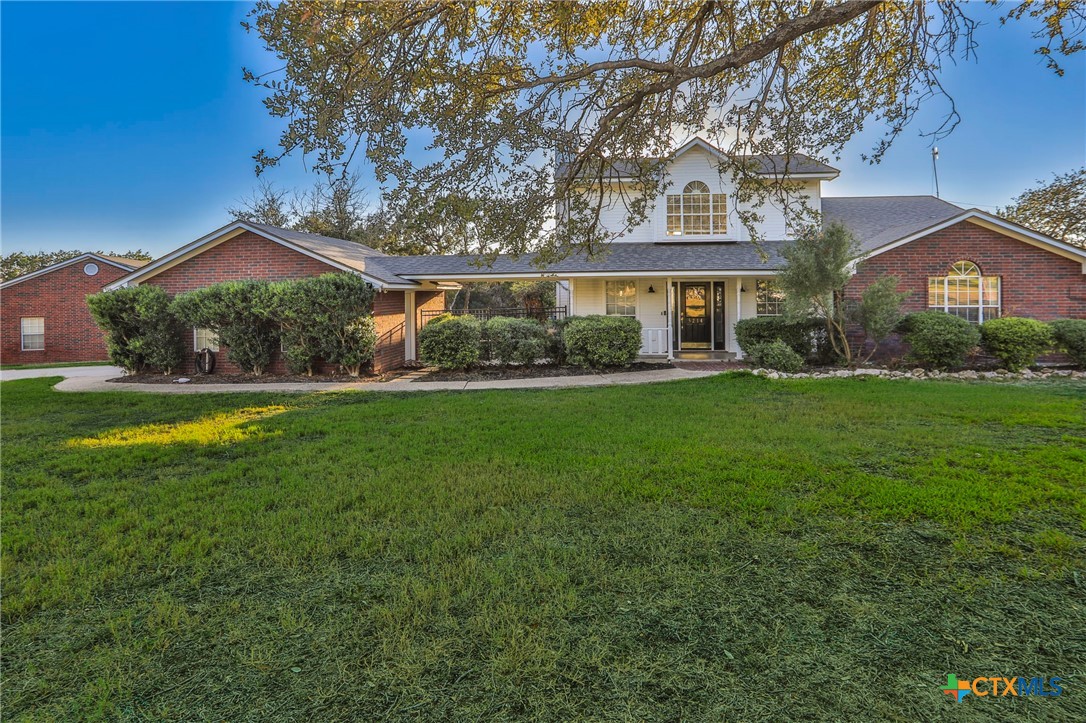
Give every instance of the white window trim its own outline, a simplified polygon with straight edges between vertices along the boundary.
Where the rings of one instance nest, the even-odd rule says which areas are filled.
[[[20,317],[20,350],[26,352],[41,351],[45,351],[45,317]],[[41,330],[40,335],[42,338],[42,344],[41,348],[26,348],[26,339],[27,333],[24,325],[27,320],[37,320],[41,319]],[[32,335],[37,336],[36,332]]]
[[[728,214],[729,198],[727,193],[714,193],[711,185],[698,179],[687,183],[684,187],[684,191],[676,194],[666,194],[663,206],[664,214],[664,236],[669,239],[682,238],[704,239],[726,237],[728,233]],[[695,195],[685,193],[685,188],[695,182],[700,183],[708,189],[707,193],[698,195],[709,195],[709,214],[710,233],[687,233],[684,198],[689,195]],[[672,233],[669,229],[669,220],[671,216],[668,207],[673,198],[678,200],[679,210],[679,234]],[[718,231],[713,228],[714,221],[717,215],[716,210],[716,200],[719,196],[724,202],[723,216],[724,228]]]
[[[771,285],[775,285],[775,279],[757,278],[754,281],[755,286],[754,291],[754,298],[755,316],[760,317],[778,317],[783,316],[783,310],[773,313],[762,313],[758,311],[758,288],[759,284],[763,283],[767,285],[767,294]],[[784,301],[776,302],[779,306]],[[774,303],[768,301],[767,299],[767,303]]]
[[[1000,318],[1002,307],[1002,281],[1000,276],[986,276],[977,264],[963,259],[951,265],[950,269],[965,261],[977,269],[977,277],[957,274],[950,274],[940,277],[933,277],[942,280],[942,305],[929,305],[929,309],[941,310],[945,313],[952,314],[951,309],[970,309],[974,308],[978,309],[977,325],[986,322],[985,309],[994,308],[996,312],[992,318]],[[949,304],[949,282],[953,280],[976,279],[978,286],[978,300],[976,305]],[[996,304],[985,304],[985,280],[994,277],[997,281]]]
[[[200,351],[202,347],[198,346],[198,341],[200,328],[196,327],[193,327],[193,351],[196,352]],[[220,344],[218,338],[209,330],[204,330],[210,335],[215,336],[215,342],[214,346],[209,345],[208,348],[215,352],[219,352]]]
[[[639,318],[640,308],[640,287],[638,279],[606,279],[603,285],[603,311],[605,316],[611,316],[633,318]],[[608,313],[608,295],[607,290],[608,284],[633,284],[634,288],[634,312],[632,315],[628,314],[612,314]]]

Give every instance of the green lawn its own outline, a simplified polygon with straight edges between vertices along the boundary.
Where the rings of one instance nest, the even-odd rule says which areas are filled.
[[[362,720],[1084,720],[1086,705],[1086,386],[1070,383],[1007,385],[853,379],[781,382],[732,375],[658,385],[583,389],[410,394],[207,395],[61,394],[49,389],[55,379],[3,383],[3,719]],[[940,691],[949,672],[960,677],[1032,675],[1064,678],[1061,698],[948,699]]]

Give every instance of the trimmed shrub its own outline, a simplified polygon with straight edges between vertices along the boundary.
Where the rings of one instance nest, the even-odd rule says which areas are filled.
[[[312,374],[317,357],[341,366],[352,376],[358,376],[362,366],[372,360],[376,341],[372,310],[374,288],[360,277],[353,274],[331,273],[274,285],[275,314],[279,323],[288,366],[295,372]]]
[[[804,359],[786,343],[778,339],[767,343],[756,344],[747,351],[748,356],[756,365],[783,372],[792,373],[800,371],[804,364]]]
[[[468,315],[461,316],[443,315],[432,320],[418,332],[420,358],[424,363],[443,369],[462,369],[477,364],[480,358],[481,332],[483,326],[475,317]]]
[[[173,307],[175,315],[189,325],[211,330],[228,349],[228,358],[243,369],[255,375],[263,374],[279,344],[280,330],[276,313],[277,299],[282,285],[252,280],[224,282],[178,295],[174,300]]]
[[[822,347],[826,335],[825,324],[822,319],[789,320],[782,316],[763,316],[741,319],[735,325],[736,339],[740,347],[748,354],[755,346],[768,344],[780,340],[805,360],[816,355]]]
[[[1071,356],[1080,367],[1086,367],[1086,319],[1062,319],[1050,322],[1049,326],[1052,332],[1055,344],[1059,349]]]
[[[140,285],[87,296],[88,307],[97,325],[107,333],[107,347],[111,361],[130,373],[142,371],[149,367],[168,374],[181,363],[182,326],[171,311],[171,299],[162,288],[152,285]]]
[[[981,341],[985,351],[1000,360],[1008,370],[1017,371],[1033,364],[1037,356],[1052,347],[1052,334],[1047,324],[1033,319],[1018,317],[1003,317],[984,322],[980,327]]]
[[[489,343],[492,358],[504,364],[531,364],[543,357],[546,352],[546,332],[542,324],[532,319],[503,317],[493,317],[484,324],[483,331]]]
[[[563,335],[566,355],[569,363],[579,366],[597,367],[627,366],[637,358],[641,345],[641,323],[635,319],[630,317],[592,315],[571,318],[566,322]]]
[[[962,364],[967,354],[977,346],[980,340],[980,334],[977,327],[965,320],[941,311],[925,311],[907,315],[899,326],[905,340],[911,347],[910,356],[914,361],[938,368],[958,367]]]

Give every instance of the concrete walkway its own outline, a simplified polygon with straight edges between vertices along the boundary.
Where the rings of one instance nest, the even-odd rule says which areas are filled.
[[[91,366],[53,367],[22,369],[0,370],[0,382],[21,379],[57,376],[63,376],[67,378],[90,377],[104,379],[115,378],[122,375],[123,371],[120,367],[110,366],[95,365]]]
[[[671,369],[603,374],[593,373],[577,376],[462,382],[422,382],[400,379],[387,382],[340,382],[221,384],[163,384],[115,383],[106,381],[121,375],[121,370],[115,367],[72,367],[4,372],[0,380],[55,376],[66,377],[54,387],[63,392],[135,392],[165,394],[282,392],[322,392],[347,390],[381,392],[457,391],[464,390],[584,387],[662,382],[711,376],[719,372],[705,370]],[[15,372],[20,372],[20,376],[7,376]]]

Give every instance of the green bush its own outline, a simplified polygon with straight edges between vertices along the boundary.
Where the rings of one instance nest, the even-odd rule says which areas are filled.
[[[478,363],[480,357],[481,335],[482,324],[474,317],[469,315],[460,316],[442,315],[432,320],[418,332],[420,358],[424,363],[443,369],[463,369]]]
[[[1049,324],[1056,346],[1074,359],[1078,366],[1086,368],[1086,319],[1062,319],[1054,321]]]
[[[825,324],[823,319],[789,320],[782,316],[764,316],[741,319],[735,325],[736,339],[741,349],[748,353],[756,346],[768,344],[780,340],[805,360],[813,357],[821,351],[826,334]]]
[[[605,316],[593,315],[571,318],[566,322],[563,335],[566,355],[569,363],[579,366],[597,367],[627,366],[637,358],[641,345],[641,323],[632,317]]]
[[[545,355],[553,364],[564,365],[566,362],[566,354],[564,336],[565,327],[571,317],[567,317],[561,319],[553,320],[546,323],[545,328]]]
[[[980,340],[980,333],[976,326],[961,318],[939,311],[925,311],[907,315],[899,327],[902,331],[904,340],[911,346],[910,356],[914,361],[938,368],[958,367],[962,364],[966,355],[977,346]]]
[[[171,311],[171,299],[164,290],[154,285],[140,285],[87,296],[88,307],[97,325],[107,333],[107,349],[112,362],[130,372],[139,372],[151,367],[168,374],[181,364],[182,325]]]
[[[984,322],[980,327],[981,341],[985,351],[1000,360],[1007,369],[1017,371],[1033,364],[1037,356],[1050,348],[1053,342],[1052,333],[1048,325],[1037,320],[1019,317],[1003,317]]]
[[[751,361],[758,366],[789,373],[799,372],[804,366],[804,358],[784,342],[779,339],[771,342],[756,344],[748,349],[747,354]]]
[[[546,352],[546,331],[541,323],[532,319],[503,317],[494,317],[484,324],[483,332],[490,345],[491,357],[504,364],[531,364],[542,358]]]
[[[277,301],[282,285],[252,280],[224,282],[178,295],[172,304],[175,315],[189,325],[210,330],[218,336],[220,343],[227,347],[229,359],[243,369],[259,376],[268,366],[279,344],[280,332],[276,311]]]
[[[356,274],[331,273],[274,285],[275,315],[279,323],[288,366],[296,373],[311,373],[318,358],[343,367],[352,376],[358,376],[362,366],[372,359],[376,342],[372,310],[374,288]]]

